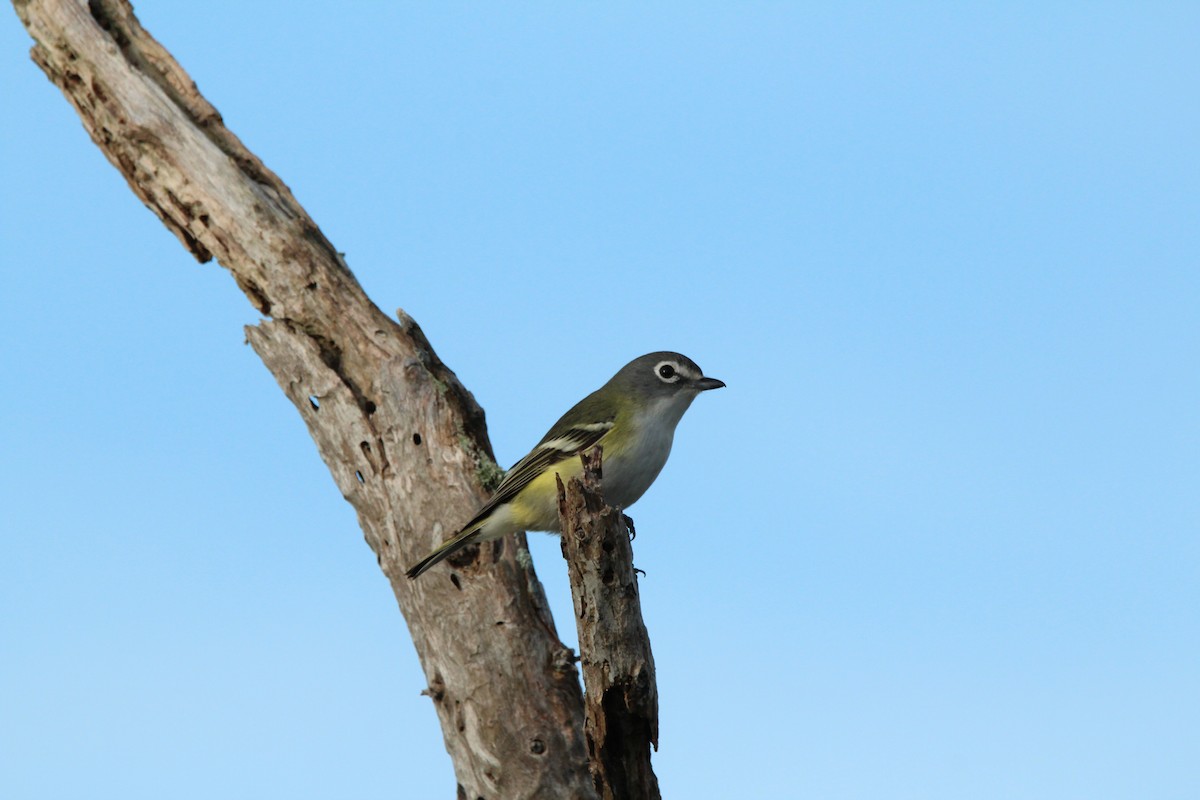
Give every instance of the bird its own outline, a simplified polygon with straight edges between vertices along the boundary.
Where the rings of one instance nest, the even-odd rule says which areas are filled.
[[[644,355],[626,364],[606,383],[567,411],[528,454],[508,471],[492,496],[457,533],[407,570],[407,577],[414,579],[461,548],[521,531],[560,532],[556,474],[565,482],[583,472],[579,454],[599,444],[603,449],[604,467],[603,488],[606,502],[622,512],[642,496],[662,470],[670,453],[676,426],[695,398],[702,392],[727,386],[723,381],[706,376],[695,362],[678,352],[660,351]]]

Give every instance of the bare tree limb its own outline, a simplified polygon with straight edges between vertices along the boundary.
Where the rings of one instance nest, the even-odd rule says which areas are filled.
[[[601,488],[601,447],[581,454],[583,473],[565,486],[558,478],[559,510],[563,530],[562,547],[567,562],[576,618],[585,691],[585,734],[592,777],[602,800],[658,800],[660,794],[651,763],[651,747],[657,748],[658,724],[657,692],[653,658],[642,614],[628,531],[621,513],[605,504]]]
[[[301,414],[343,496],[350,502],[408,623],[454,765],[460,798],[594,797],[583,744],[581,695],[569,652],[558,639],[537,578],[509,539],[488,545],[452,562],[453,569],[414,583],[404,578],[403,566],[423,554],[471,514],[486,495],[486,478],[496,473],[482,410],[405,314],[397,325],[369,300],[332,245],[278,177],[239,141],[173,58],[139,24],[126,0],[13,0],[16,11],[35,42],[31,56],[75,108],[89,135],[134,191],[200,262],[216,258],[266,320],[245,330],[247,338]]]

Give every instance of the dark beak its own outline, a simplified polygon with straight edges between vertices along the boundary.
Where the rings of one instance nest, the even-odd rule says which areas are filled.
[[[698,390],[703,391],[720,388],[724,388],[727,385],[721,380],[709,377],[703,377],[694,382],[694,384]]]

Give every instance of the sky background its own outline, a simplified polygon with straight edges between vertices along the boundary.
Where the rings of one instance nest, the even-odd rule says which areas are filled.
[[[707,4],[193,3],[142,0],[136,10],[244,141],[289,184],[382,309],[405,308],[485,408],[499,461],[514,463],[569,406],[634,357],[660,348],[683,351],[730,388],[701,397],[680,426],[671,463],[635,509],[637,560],[661,693],[661,748],[654,760],[666,798],[1161,799],[1200,798],[1200,46],[1200,8],[1186,3]],[[297,415],[242,338],[258,317],[222,268],[194,263],[90,142],[70,107],[27,58],[29,39],[11,11],[0,13],[2,265],[0,347],[0,796],[7,798],[452,798],[455,782],[419,666],[389,588]],[[565,640],[574,643],[564,566],[553,538],[536,536],[533,553]]]

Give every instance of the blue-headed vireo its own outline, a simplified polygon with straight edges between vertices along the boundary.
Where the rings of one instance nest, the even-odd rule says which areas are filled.
[[[598,390],[583,399],[560,418],[534,449],[510,469],[492,497],[458,533],[408,570],[407,575],[412,579],[464,546],[524,530],[560,532],[555,474],[565,481],[582,473],[579,454],[597,444],[603,446],[603,485],[606,502],[619,509],[626,509],[643,495],[666,463],[677,424],[699,392],[726,386],[722,381],[704,376],[693,360],[674,352],[654,352],[631,361]]]

